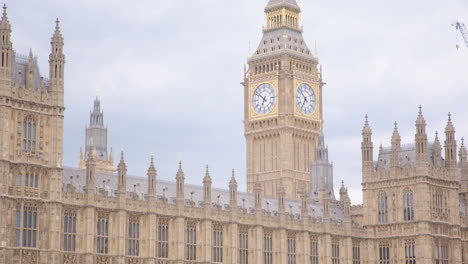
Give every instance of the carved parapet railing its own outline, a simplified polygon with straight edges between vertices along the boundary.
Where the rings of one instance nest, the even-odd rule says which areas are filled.
[[[79,257],[79,255],[71,253],[64,253],[62,256],[62,263],[65,264],[77,264],[81,263]]]
[[[112,262],[112,258],[110,256],[98,255],[94,257],[94,262],[92,263],[97,264],[113,264]]]
[[[39,263],[39,252],[38,250],[28,249],[21,249],[20,253],[21,255],[21,263],[24,264],[35,264]]]
[[[163,259],[159,259],[155,262],[158,264],[174,264],[175,262],[171,260]]]
[[[141,264],[142,262],[140,258],[134,257],[127,257],[126,260],[126,264]]]

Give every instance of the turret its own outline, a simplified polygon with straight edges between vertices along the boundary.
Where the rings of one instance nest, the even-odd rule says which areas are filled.
[[[205,175],[203,179],[203,185],[204,193],[203,197],[204,201],[204,208],[208,209],[211,208],[211,198],[212,188],[211,190],[212,184],[212,180],[210,176],[209,171],[208,165],[207,164]]]
[[[35,83],[36,69],[35,65],[36,67],[35,59],[33,55],[32,49],[30,49],[28,60],[27,70],[25,74],[26,76],[26,88],[31,90],[35,88],[34,85]]]
[[[182,169],[182,163],[180,160],[179,164],[179,168],[176,175],[176,201],[178,205],[183,207],[184,203],[184,184],[185,178],[184,173]]]
[[[118,174],[118,191],[119,195],[124,195],[122,196],[126,197],[126,179],[127,167],[124,161],[124,155],[122,150],[121,154],[121,158],[117,168]]]
[[[95,156],[94,158],[93,152],[89,152],[86,162],[86,192],[88,196],[94,196],[95,190],[95,181],[96,165]]]
[[[351,202],[348,194],[348,190],[344,185],[344,181],[342,181],[342,185],[340,189],[340,201],[341,201],[343,205],[344,211],[345,220],[350,220],[350,216],[351,216],[350,212],[351,208]]]
[[[464,139],[462,138],[461,142],[461,146],[459,151],[460,167],[459,165],[461,172],[461,187],[463,192],[468,192],[468,169],[467,152],[466,148],[464,144]]]
[[[6,4],[3,7],[3,13],[2,18],[0,22],[0,51],[1,55],[0,70],[0,79],[6,83],[5,87],[9,88],[11,83],[11,76],[12,76],[11,72],[13,60],[13,48],[11,40],[11,26],[7,16],[7,9]]]
[[[445,161],[446,167],[449,172],[451,177],[455,177],[456,168],[457,160],[456,154],[457,150],[456,148],[455,131],[454,127],[451,120],[451,115],[449,112],[447,125],[445,129],[445,133],[446,137],[445,142]]]
[[[257,212],[261,212],[262,208],[262,196],[261,198],[262,192],[262,186],[257,177],[257,181],[255,183],[254,187],[255,205],[255,211]]]
[[[397,124],[395,121],[395,125],[391,141],[391,150],[390,167],[393,168],[398,168],[399,166],[399,154],[401,146],[401,139],[398,131]]]
[[[51,52],[49,56],[49,72],[50,90],[54,95],[57,101],[56,103],[60,106],[64,106],[63,95],[64,97],[64,72],[65,56],[63,50],[64,45],[64,41],[62,35],[60,31],[60,22],[57,17],[55,31],[53,36],[51,40]]]
[[[438,133],[436,130],[435,137],[433,147],[433,164],[435,168],[440,168],[442,165],[442,148],[438,137]]]
[[[282,184],[279,186],[278,193],[278,210],[280,214],[285,214],[285,189]]]
[[[308,197],[309,197],[305,188],[304,186],[301,190],[301,218],[304,220],[308,220]]]
[[[154,202],[156,198],[156,182],[157,172],[154,165],[154,158],[155,157],[151,156],[150,166],[149,166],[147,174],[148,176],[148,199],[150,202]]]
[[[235,173],[233,168],[232,172],[232,176],[231,179],[229,183],[230,201],[230,205],[232,211],[233,210],[237,211],[237,189],[238,187],[237,182],[235,178]]]
[[[372,131],[368,122],[368,117],[366,114],[365,118],[365,122],[364,126],[362,130],[362,141],[361,145],[362,157],[362,168],[364,181],[371,175],[373,168],[373,152]]]
[[[426,131],[426,123],[422,113],[422,108],[423,107],[419,106],[419,113],[416,122],[416,132],[415,136],[416,154],[416,167],[419,169],[423,169],[427,168],[428,150],[428,141]]]

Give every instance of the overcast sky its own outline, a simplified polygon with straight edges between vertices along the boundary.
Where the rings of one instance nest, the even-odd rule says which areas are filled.
[[[42,75],[48,76],[48,57],[55,18],[59,16],[65,42],[66,66],[64,166],[77,166],[79,149],[84,145],[85,126],[89,119],[89,112],[98,89],[109,132],[109,145],[117,151],[123,150],[130,175],[145,176],[152,152],[155,156],[159,179],[174,180],[179,158],[182,159],[187,183],[201,184],[205,165],[209,164],[215,187],[227,188],[232,168],[236,170],[240,190],[245,190],[245,140],[243,134],[243,89],[240,84],[248,54],[254,51],[262,36],[265,0],[137,0],[133,1],[115,0],[7,0],[9,17],[13,30],[12,35],[14,50],[26,55],[31,47],[38,56]],[[389,145],[394,121],[398,121],[403,143],[413,143],[418,104],[422,104],[431,141],[436,130],[444,131],[448,111],[452,112],[459,142],[462,135],[468,136],[468,51],[464,45],[458,52],[454,46],[462,41],[459,33],[449,25],[457,19],[468,22],[468,0],[395,0],[391,1],[359,0],[350,1],[302,0],[301,5],[305,39],[312,51],[317,43],[318,58],[323,66],[325,82],[324,99],[325,138],[334,164],[335,192],[343,178],[349,187],[353,203],[361,203],[360,142],[364,116],[367,112],[374,133],[375,157],[380,144]]]

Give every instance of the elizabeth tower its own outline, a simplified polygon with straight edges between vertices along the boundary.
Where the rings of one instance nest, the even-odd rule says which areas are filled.
[[[275,196],[280,189],[284,190],[287,198],[298,198],[300,192],[310,188],[310,162],[314,159],[313,154],[319,136],[322,132],[322,82],[321,73],[317,70],[318,60],[307,46],[302,36],[302,28],[300,20],[300,8],[295,0],[270,0],[265,9],[266,17],[262,40],[254,54],[248,60],[249,67],[244,78],[244,117],[245,133],[247,144],[247,187],[249,192],[253,192],[255,183],[261,183],[265,196]]]

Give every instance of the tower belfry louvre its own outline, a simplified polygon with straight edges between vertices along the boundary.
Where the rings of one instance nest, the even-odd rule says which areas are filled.
[[[30,50],[29,55],[21,55],[14,51],[11,39],[11,28],[5,5],[0,26],[0,264],[218,264],[355,264],[368,263],[391,264],[403,263],[410,264],[466,264],[468,259],[468,154],[463,138],[459,142],[450,113],[444,132],[429,142],[422,106],[416,116],[414,142],[403,145],[396,121],[388,147],[380,146],[378,155],[374,155],[373,129],[366,114],[361,134],[363,204],[353,205],[343,180],[338,197],[333,190],[333,167],[323,133],[322,80],[317,58],[310,52],[302,36],[301,10],[295,0],[270,0],[264,9],[266,17],[262,40],[257,49],[248,59],[249,67],[244,79],[245,113],[244,127],[247,144],[247,193],[239,190],[234,170],[225,170],[225,189],[213,188],[212,174],[207,164],[205,174],[194,175],[184,170],[182,161],[174,162],[173,181],[161,180],[158,171],[158,157],[148,157],[147,175],[131,176],[122,150],[118,164],[114,168],[112,148],[108,154],[107,131],[100,99],[95,98],[86,132],[85,149],[80,151],[78,167],[62,167],[64,124],[64,41],[57,18],[51,42],[49,58],[49,79],[40,75],[37,56]],[[186,184],[194,178],[200,180],[198,185]]]
[[[314,152],[319,136],[322,132],[322,84],[321,75],[317,68],[318,60],[309,49],[302,35],[302,27],[300,17],[301,9],[295,0],[270,0],[265,8],[265,24],[263,30],[263,37],[257,49],[248,59],[249,68],[244,80],[244,123],[247,146],[247,190],[252,193],[254,185],[257,180],[262,184],[266,195],[275,196],[281,184],[285,190],[287,198],[295,199],[300,197],[300,187],[310,188],[310,164],[314,159]]]

